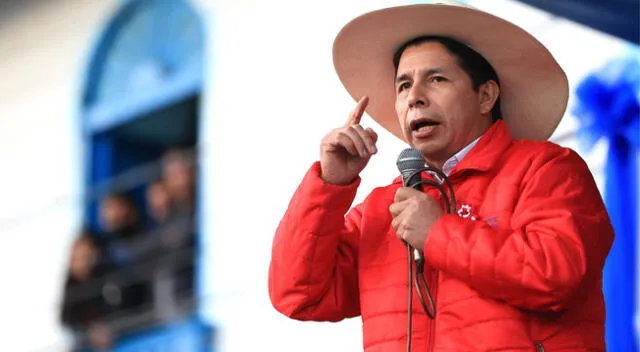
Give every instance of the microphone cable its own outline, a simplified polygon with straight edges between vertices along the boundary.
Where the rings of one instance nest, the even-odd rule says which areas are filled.
[[[421,305],[426,315],[431,319],[435,319],[436,313],[436,308],[434,299],[424,276],[424,258],[422,253],[418,250],[412,248],[407,242],[408,274],[408,281],[409,285],[408,294],[408,317],[407,346],[406,351],[411,352],[413,304],[413,286],[415,286]],[[429,185],[435,187],[440,193],[445,204],[445,213],[450,214],[455,214],[456,202],[454,191],[452,186],[447,176],[439,169],[428,167],[424,167],[414,171],[407,177],[403,183],[404,187],[410,187],[416,189],[422,185]],[[406,184],[415,176],[425,171],[434,173],[443,181],[440,183],[430,180],[421,180],[410,184]],[[442,184],[443,183],[447,186],[449,193],[448,195]],[[413,261],[416,265],[415,273],[413,270]],[[428,301],[428,306],[425,300],[425,295]]]

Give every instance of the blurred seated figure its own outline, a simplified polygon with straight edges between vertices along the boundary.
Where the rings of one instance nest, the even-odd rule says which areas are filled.
[[[96,349],[105,349],[111,345],[111,333],[109,327],[102,321],[110,312],[112,308],[105,300],[102,294],[102,284],[99,279],[104,273],[106,268],[99,249],[93,235],[85,231],[73,242],[68,268],[68,273],[64,288],[61,318],[62,324],[71,330],[74,336],[74,350],[79,350],[89,347]]]

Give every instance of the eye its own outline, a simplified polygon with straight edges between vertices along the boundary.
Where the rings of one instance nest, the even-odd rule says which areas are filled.
[[[437,82],[435,83],[441,82],[445,82],[447,79],[442,76],[434,76],[431,78],[432,82]]]
[[[403,82],[398,85],[398,92],[401,92],[406,89],[410,88],[410,86],[411,86],[409,82]]]

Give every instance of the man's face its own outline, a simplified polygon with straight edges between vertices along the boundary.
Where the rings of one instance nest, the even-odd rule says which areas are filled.
[[[148,207],[152,217],[157,220],[161,220],[165,218],[169,211],[170,205],[170,201],[169,196],[165,187],[162,183],[155,183],[150,186],[147,191],[147,199]]]
[[[173,200],[179,202],[187,200],[191,195],[191,189],[193,188],[194,174],[192,166],[185,162],[174,161],[165,166],[165,169],[163,174],[168,193]]]
[[[472,87],[471,77],[458,65],[456,56],[452,54],[439,42],[426,42],[416,46],[408,47],[403,53],[400,59],[395,82],[396,94],[395,108],[403,134],[411,146],[422,151],[431,166],[441,167],[445,161],[479,136],[491,125],[491,116],[481,116],[487,113],[486,95],[482,89],[475,91]]]
[[[119,199],[109,198],[104,200],[100,210],[101,222],[105,231],[117,231],[126,227],[131,216],[130,212],[131,210],[127,203]]]

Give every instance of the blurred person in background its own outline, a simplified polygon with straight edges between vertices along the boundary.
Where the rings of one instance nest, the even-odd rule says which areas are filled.
[[[95,349],[103,349],[111,346],[111,335],[109,327],[102,320],[111,312],[112,308],[105,300],[102,294],[103,283],[99,280],[107,270],[102,253],[96,243],[94,235],[85,231],[73,241],[69,261],[67,278],[64,287],[61,315],[61,323],[71,331],[74,337],[74,350],[78,351],[88,346]]]
[[[596,184],[585,162],[575,152],[547,141],[565,112],[568,95],[567,77],[547,49],[528,33],[509,22],[455,1],[445,3],[402,6],[375,11],[354,19],[344,27],[333,44],[335,69],[351,96],[359,100],[346,122],[328,133],[320,143],[320,154],[299,185],[275,233],[269,277],[269,291],[273,306],[282,313],[297,320],[333,321],[362,316],[364,351],[604,351],[605,308],[602,287],[602,270],[613,241],[613,230]],[[377,133],[360,125],[365,109],[379,124],[413,148],[402,152],[397,162],[403,175],[387,185],[375,188],[362,203],[352,207],[360,181],[360,174],[377,151]]]
[[[162,250],[180,247],[188,237],[191,230],[191,225],[190,218],[181,222],[177,212],[173,206],[171,200],[166,184],[163,180],[152,182],[147,188],[146,195],[147,211],[149,219],[148,228],[152,235],[159,238]]]
[[[172,204],[172,212],[180,214],[186,214],[190,215],[193,213],[195,204],[195,166],[193,154],[186,150],[177,148],[168,150],[162,157],[162,178]]]
[[[170,218],[171,212],[171,200],[165,184],[162,180],[158,180],[149,184],[146,190],[146,206],[149,219],[149,227],[152,228],[160,227]]]
[[[169,197],[171,209],[164,232],[164,243],[169,245],[173,248],[180,249],[182,254],[175,263],[177,267],[175,273],[177,294],[182,297],[192,296],[193,290],[194,271],[193,252],[195,241],[195,208],[196,172],[194,156],[193,152],[184,149],[174,148],[165,152],[162,158],[162,178],[161,182]]]
[[[123,193],[110,193],[102,201],[100,205],[100,222],[101,236],[108,252],[109,258],[118,264],[128,263],[134,260],[135,251],[133,247],[135,239],[143,235],[143,230],[139,216],[139,211],[133,199],[129,196]]]
[[[106,274],[112,274],[113,280],[108,283],[108,303],[122,312],[141,307],[151,301],[151,291],[149,281],[152,266],[147,262],[150,249],[148,238],[140,219],[140,213],[133,199],[124,193],[110,193],[102,199],[100,206],[100,218],[101,232],[98,238],[98,245],[104,254],[104,259],[108,264],[109,270]]]

